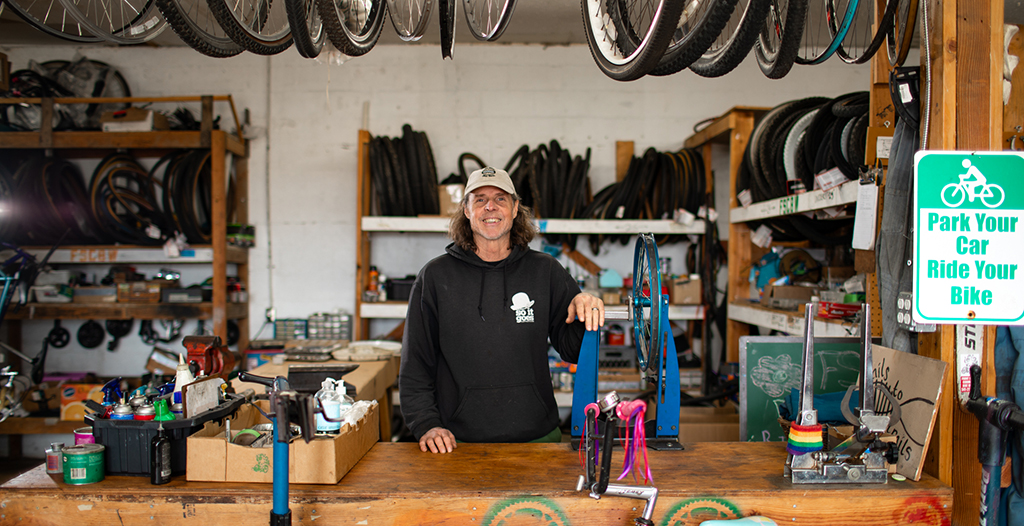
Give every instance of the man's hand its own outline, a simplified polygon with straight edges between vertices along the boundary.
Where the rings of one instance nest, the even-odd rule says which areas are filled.
[[[421,438],[419,442],[420,449],[425,452],[429,451],[433,453],[448,453],[454,450],[457,446],[454,435],[447,429],[440,427],[436,427],[427,431]]]
[[[572,323],[576,318],[585,323],[586,331],[594,331],[601,327],[604,323],[604,304],[602,300],[590,294],[581,292],[573,299],[568,308],[568,316],[565,323]]]

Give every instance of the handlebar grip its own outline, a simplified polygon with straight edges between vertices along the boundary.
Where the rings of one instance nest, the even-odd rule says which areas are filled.
[[[252,374],[248,372],[242,371],[238,377],[241,381],[251,383],[257,383],[265,386],[270,388],[274,387],[275,378],[261,376]]]
[[[1009,427],[1015,430],[1024,430],[1024,412],[1019,407],[1013,406],[1008,412],[1006,421]]]

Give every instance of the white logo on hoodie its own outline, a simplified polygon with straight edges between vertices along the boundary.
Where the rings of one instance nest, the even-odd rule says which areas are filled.
[[[532,307],[534,303],[525,292],[519,292],[512,296],[512,304],[510,308],[515,311],[517,323],[534,323],[534,315]]]

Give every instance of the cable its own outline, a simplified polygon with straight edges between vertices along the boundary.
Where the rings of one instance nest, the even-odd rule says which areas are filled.
[[[926,85],[925,94],[925,112],[923,122],[923,131],[922,142],[918,149],[923,150],[928,150],[929,127],[931,108],[931,91],[932,87],[930,42],[929,31],[928,1],[923,2],[922,21],[924,36],[924,43],[926,59],[925,62],[925,81]]]

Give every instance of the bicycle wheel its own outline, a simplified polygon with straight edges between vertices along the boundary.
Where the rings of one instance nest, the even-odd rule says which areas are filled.
[[[195,50],[205,55],[218,58],[235,56],[242,52],[243,48],[228,37],[210,11],[208,3],[204,0],[156,0],[159,9],[167,22],[182,41]]]
[[[894,23],[887,35],[887,46],[889,62],[891,66],[902,66],[912,46],[913,37],[917,23],[917,17],[919,0],[896,0],[898,3],[894,17]]]
[[[816,65],[822,63],[833,55],[845,38],[855,18],[860,0],[823,0],[823,5],[820,9],[812,7],[808,12],[800,48],[795,59],[796,64],[807,65]]]
[[[318,9],[329,39],[335,47],[350,56],[362,56],[373,48],[379,38],[387,12],[387,5],[384,0],[316,0]]]
[[[675,73],[690,66],[706,52],[720,35],[736,9],[737,0],[701,0],[688,2],[680,18],[670,43],[664,52],[657,66],[651,71],[652,75],[662,76]]]
[[[420,40],[426,31],[427,24],[434,4],[434,0],[387,0],[389,13],[393,27],[401,40],[411,42]]]
[[[722,76],[730,72],[743,61],[752,49],[767,15],[770,4],[769,0],[739,0],[725,26],[707,50],[688,67],[700,76],[711,78]],[[657,74],[661,69],[660,65],[653,74]]]
[[[462,0],[467,23],[471,33],[479,41],[494,41],[500,38],[510,21],[518,0]]]
[[[807,0],[771,0],[768,13],[761,31],[755,44],[755,54],[762,73],[770,79],[780,79],[786,76],[794,64],[803,33],[807,9]]]
[[[158,36],[166,27],[166,23],[157,8],[155,0],[60,0],[67,12],[84,27],[101,39],[114,43],[126,45],[144,43]]]
[[[656,67],[665,50],[671,42],[684,6],[683,2],[664,0],[582,0],[581,7],[589,47],[597,65],[605,75],[616,80],[627,81],[640,78]]]
[[[455,4],[456,0],[440,0],[439,9],[439,26],[441,41],[441,46],[442,58],[453,58],[453,53],[455,30],[456,11]]]
[[[320,15],[316,8],[315,0],[285,0],[286,10],[294,44],[300,55],[306,58],[314,58],[318,56],[326,40],[326,35]]]
[[[888,0],[873,35],[871,33],[873,15],[872,2],[861,2],[858,12],[850,29],[836,51],[841,60],[850,64],[862,64],[870,60],[880,48],[891,28],[894,22],[897,4],[899,0]]]
[[[90,43],[99,42],[103,40],[92,33],[69,14],[63,4],[58,0],[1,0],[0,7],[5,5],[9,7],[21,18],[26,22],[37,29],[51,36],[78,43]]]
[[[660,315],[662,291],[657,247],[652,234],[640,234],[635,244],[633,275],[633,293],[631,309],[634,322],[634,340],[641,373],[658,373],[662,344],[661,340]]]
[[[290,47],[293,41],[285,3],[268,0],[207,0],[211,13],[226,33],[228,37],[248,51],[261,55],[273,55],[281,52]]]

